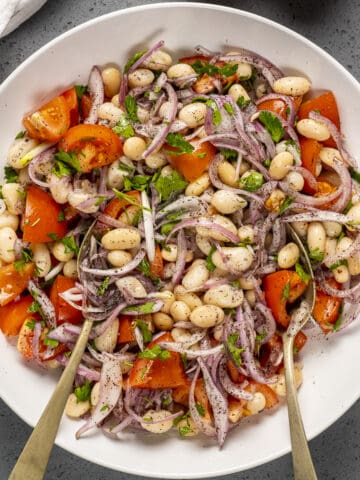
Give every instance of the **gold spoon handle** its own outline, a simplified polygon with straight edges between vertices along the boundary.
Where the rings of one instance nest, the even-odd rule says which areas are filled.
[[[285,379],[287,394],[288,413],[291,439],[294,476],[294,480],[317,480],[317,477],[310,453],[301,415],[297,397],[297,392],[294,377],[293,347],[294,343],[294,336],[283,334],[283,341],[284,360],[285,370]]]
[[[9,480],[41,480],[44,475],[62,416],[68,396],[71,392],[74,379],[77,369],[86,346],[92,325],[92,321],[85,319],[82,329],[68,363],[62,374],[60,379],[47,405],[35,427],[15,465],[9,477]]]

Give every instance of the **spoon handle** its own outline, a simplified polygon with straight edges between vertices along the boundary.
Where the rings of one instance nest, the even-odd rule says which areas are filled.
[[[283,334],[283,340],[285,375],[285,379],[287,394],[288,413],[291,439],[294,476],[294,480],[317,480],[317,477],[310,453],[301,415],[297,397],[297,392],[294,377],[293,347],[294,343],[294,336]]]
[[[85,320],[82,329],[68,363],[62,374],[58,383],[47,405],[35,427],[15,465],[9,477],[9,480],[41,480],[44,475],[63,413],[68,396],[71,392],[74,379],[77,369],[86,346],[93,321]]]

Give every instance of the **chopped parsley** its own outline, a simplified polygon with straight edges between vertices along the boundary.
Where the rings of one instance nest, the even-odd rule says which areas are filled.
[[[24,270],[23,269],[26,263],[31,262],[33,257],[33,253],[31,249],[29,248],[24,248],[21,253],[21,258],[18,260],[14,262],[14,268],[18,271]]]
[[[216,247],[213,245],[212,245],[208,255],[207,256],[205,265],[207,269],[211,272],[215,272],[214,271],[216,268],[215,264],[213,263],[212,256],[215,251],[216,251]]]
[[[118,122],[112,129],[112,131],[116,134],[121,136],[125,138],[129,138],[133,136],[134,136],[135,132],[132,126],[129,121],[128,117],[126,114],[122,114]]]
[[[164,235],[169,235],[172,230],[177,224],[179,222],[169,222],[171,223],[167,223],[161,226],[161,234]]]
[[[259,115],[259,119],[266,129],[270,134],[273,141],[277,143],[282,139],[285,133],[284,129],[279,119],[275,115],[270,112],[266,111],[261,111]]]
[[[127,177],[124,177],[124,190],[127,191],[135,190],[142,191],[147,190],[150,184],[151,180],[151,176],[145,175],[137,175],[131,178]]]
[[[347,266],[348,264],[347,260],[340,260],[336,262],[329,266],[329,268],[331,271],[334,270],[343,265]]]
[[[195,406],[200,416],[204,416],[205,414],[205,409],[200,403],[196,402]]]
[[[287,197],[281,204],[278,212],[280,216],[281,215],[282,215],[287,208],[292,204],[294,200],[290,197]]]
[[[215,126],[218,126],[221,122],[222,119],[220,111],[217,106],[217,105],[215,101],[211,99],[210,99],[206,101],[206,106],[207,106],[212,109],[213,112],[212,117],[212,121]]]
[[[32,319],[26,322],[26,327],[32,330],[34,330],[36,324],[36,320],[34,319]]]
[[[289,297],[290,293],[290,289],[291,285],[290,286],[290,281],[288,281],[283,289],[281,299],[281,301],[286,301]]]
[[[88,87],[83,85],[75,85],[74,87],[78,100],[80,101],[83,95],[88,92]]]
[[[241,189],[248,191],[253,192],[257,190],[262,186],[264,181],[263,176],[261,173],[257,172],[251,172],[250,174],[245,176],[239,180],[239,185]]]
[[[188,362],[187,355],[183,353],[181,354],[179,355],[181,355],[181,359],[183,364],[184,370],[187,370],[188,366]]]
[[[9,166],[5,166],[4,170],[5,178],[6,183],[18,183],[18,175],[17,171],[13,168]]]
[[[299,276],[301,280],[307,283],[309,281],[310,277],[311,276],[307,273],[306,273],[301,264],[297,263],[295,265],[295,270],[296,272]]]
[[[20,139],[22,138],[26,135],[26,131],[19,131],[17,135],[16,134],[15,139]]]
[[[100,296],[104,295],[107,290],[109,286],[110,278],[109,276],[106,276],[97,290],[97,294]]]
[[[74,252],[76,256],[78,255],[79,251],[79,247],[76,243],[74,236],[74,235],[69,236],[71,237],[63,237],[61,240],[65,247],[64,253],[66,254],[69,253]]]
[[[137,203],[135,199],[131,196],[124,193],[114,188],[113,189],[113,190],[115,194],[119,199],[124,200],[130,205],[138,207],[139,209],[143,209],[149,211],[151,211],[151,209],[147,207],[143,207],[141,204]]]
[[[192,67],[198,75],[206,74],[210,76],[219,75],[223,76],[223,77],[227,78],[233,75],[237,72],[237,68],[238,68],[237,64],[232,64],[228,63],[222,67],[202,61],[198,58],[192,65]]]
[[[50,347],[55,348],[59,345],[59,342],[56,340],[49,338],[46,335],[45,338],[43,340],[43,344]]]
[[[332,323],[333,330],[336,331],[339,329],[342,323],[343,317],[342,319],[341,311],[337,319],[333,325]]]
[[[237,341],[238,341],[239,336],[238,332],[233,334],[229,335],[227,343],[227,348],[232,358],[232,359],[236,366],[240,366],[242,364],[242,360],[241,355],[245,348],[240,348],[236,346]]]
[[[77,401],[77,403],[81,402],[85,402],[89,400],[90,399],[91,389],[91,384],[89,380],[86,380],[84,384],[75,388],[74,393],[76,397]]]
[[[139,120],[137,116],[137,105],[136,101],[134,97],[128,94],[125,98],[125,107],[128,117],[129,120],[138,124]]]
[[[143,321],[139,319],[137,320],[136,321],[136,325],[139,329],[140,330],[143,337],[144,342],[147,343],[151,341],[152,339],[152,334],[147,325],[146,322]]]
[[[192,153],[194,150],[194,146],[190,143],[184,139],[184,138],[180,133],[176,133],[170,132],[166,137],[166,143],[171,146],[177,149],[178,150],[174,151],[165,150],[167,154],[174,155],[181,155],[185,153]]]
[[[57,220],[58,222],[62,222],[66,220],[65,214],[64,210],[61,210],[58,215]]]
[[[220,151],[223,156],[224,156],[225,160],[232,161],[236,161],[238,157],[238,152],[234,150],[222,148],[220,148]]]
[[[161,361],[165,361],[171,357],[170,353],[168,350],[164,349],[158,345],[154,345],[152,348],[148,348],[139,353],[138,356],[140,358],[153,360],[156,359],[160,359]]]
[[[155,304],[154,300],[150,302],[148,302],[142,305],[138,305],[126,307],[126,309],[124,309],[124,312],[129,311],[136,311],[140,313],[138,314],[149,314],[153,312],[153,308]]]
[[[266,158],[263,163],[263,164],[266,168],[270,167],[271,161],[271,159],[270,158]]]
[[[310,250],[309,253],[309,258],[314,261],[319,262],[323,261],[324,257],[324,253],[319,250],[319,248],[315,248],[317,249]]]
[[[149,262],[145,257],[139,264],[137,267],[145,276],[150,278],[153,282],[153,283],[157,283],[159,282],[159,278],[151,272],[151,267]]]
[[[231,104],[226,102],[223,106],[225,110],[226,110],[229,115],[233,115],[234,114],[234,110]]]
[[[127,62],[124,68],[124,73],[127,73],[132,65],[144,55],[147,51],[148,50],[144,50],[134,54]]]
[[[247,107],[251,102],[251,100],[249,99],[247,99],[243,96],[239,96],[236,102],[240,109],[243,109]]]
[[[155,180],[154,185],[156,189],[160,196],[161,201],[167,200],[173,192],[178,191],[183,191],[187,187],[188,183],[175,169],[168,175],[164,176],[160,176]]]
[[[350,167],[349,170],[349,172],[351,176],[356,182],[360,183],[360,172],[358,172],[352,167]]]
[[[188,420],[187,423],[184,425],[178,427],[179,434],[182,436],[185,436],[191,433],[193,433],[193,430],[188,423]]]
[[[125,163],[120,161],[119,163],[119,167],[118,168],[122,171],[130,173],[133,173],[135,171],[135,167],[128,165]]]
[[[77,157],[77,153],[73,151],[69,152],[66,152],[60,148],[59,152],[55,153],[54,156],[55,165],[52,169],[52,173],[59,177],[69,175],[73,175],[74,171],[79,172],[81,171],[81,166]]]

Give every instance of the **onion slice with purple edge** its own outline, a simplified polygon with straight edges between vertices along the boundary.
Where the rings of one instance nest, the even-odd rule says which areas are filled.
[[[171,283],[174,287],[180,283],[186,265],[187,249],[187,243],[185,235],[184,230],[180,230],[177,237],[177,255],[175,265],[174,273],[172,277]]]
[[[88,87],[91,99],[91,107],[88,116],[84,119],[83,124],[96,124],[98,117],[98,110],[102,103],[104,103],[104,87],[101,72],[97,66],[93,66],[90,73],[88,83]]]
[[[99,425],[110,413],[121,398],[122,382],[122,375],[120,366],[118,361],[113,359],[106,359],[102,366],[100,377],[100,391],[99,400],[95,407],[90,419],[76,432],[76,437],[77,439],[87,431]]]
[[[183,343],[178,342],[159,342],[159,346],[167,350],[180,353],[181,354],[185,354],[189,359],[203,357],[208,357],[219,353],[223,351],[223,345],[218,345],[215,347],[208,349],[196,349],[192,350],[192,349],[185,348]]]
[[[202,432],[206,435],[212,437],[216,437],[216,431],[214,427],[208,422],[203,419],[200,415],[198,411],[195,399],[195,389],[197,381],[200,371],[200,366],[198,365],[195,372],[190,388],[189,395],[189,410],[192,418],[198,428]]]
[[[39,164],[45,163],[52,162],[54,153],[56,152],[56,147],[51,147],[46,150],[38,154],[29,164],[28,169],[28,173],[30,178],[33,183],[41,187],[45,188],[49,188],[52,186],[47,182],[42,181],[38,179],[36,174],[36,170]],[[61,182],[61,179],[57,180]]]
[[[287,119],[288,124],[293,125],[294,123],[295,118],[296,114],[296,109],[295,104],[293,98],[287,95],[280,94],[276,93],[272,93],[264,95],[263,96],[255,102],[257,106],[266,101],[273,100],[280,100],[284,102],[288,108]]]
[[[142,248],[135,256],[132,260],[122,267],[117,268],[103,269],[105,270],[88,267],[84,265],[81,265],[80,268],[83,272],[93,274],[91,275],[97,276],[104,277],[108,276],[119,277],[123,276],[135,269],[140,263],[145,256],[145,252]]]
[[[28,283],[28,289],[31,294],[36,300],[40,306],[41,311],[47,324],[51,328],[56,328],[56,316],[55,309],[52,303],[49,298],[43,290],[31,279]]]
[[[149,199],[146,191],[142,191],[141,194],[142,211],[144,224],[145,240],[146,247],[148,259],[151,262],[153,262],[155,258],[155,241],[154,234],[153,217],[151,212]]]
[[[184,228],[199,227],[203,227],[211,229],[221,234],[227,238],[234,243],[239,243],[240,241],[239,237],[227,229],[216,223],[216,221],[211,219],[211,217],[207,218],[203,218],[187,219],[182,221],[173,228],[165,241],[168,242],[171,237],[178,231]]]
[[[253,394],[245,390],[241,387],[244,387],[249,383],[245,381],[241,386],[234,383],[230,378],[227,371],[225,358],[220,361],[219,368],[219,379],[222,386],[226,392],[232,396],[237,399],[244,400],[250,400],[253,398]]]

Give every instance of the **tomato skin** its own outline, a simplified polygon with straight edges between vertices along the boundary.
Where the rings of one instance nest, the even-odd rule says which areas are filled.
[[[23,118],[23,124],[27,131],[30,137],[47,142],[57,142],[63,136],[70,126],[70,111],[67,100],[61,94],[42,106],[36,111],[28,115]]]
[[[199,404],[203,407],[204,411],[204,415],[201,417],[205,420],[211,420],[211,407],[205,388],[204,384],[203,379],[199,378],[196,382],[194,393],[194,397],[197,404]],[[187,380],[184,384],[174,388],[172,392],[172,396],[174,401],[175,402],[188,407],[189,403],[189,396],[191,384],[191,380]]]
[[[163,267],[164,269],[163,259],[161,254],[161,250],[159,246],[160,245],[156,245],[155,252],[155,256],[154,260],[150,263],[150,271],[152,275],[161,279],[163,278]]]
[[[126,315],[120,315],[119,318],[119,325],[118,338],[117,342],[120,343],[125,343],[132,342],[136,341],[135,332],[134,334],[135,325],[135,321],[134,317]]]
[[[104,214],[116,219],[118,218],[130,204],[125,199],[121,199],[117,197],[115,197],[107,204],[104,210]],[[132,197],[133,202],[141,205],[141,199],[140,192],[136,190],[132,191],[126,192],[126,195]]]
[[[24,264],[20,270],[16,270],[13,264],[5,265],[7,266],[0,267],[0,307],[8,304],[24,291],[26,288],[29,280],[33,277],[34,273],[34,264],[30,262]]]
[[[319,111],[321,115],[322,115],[332,121],[340,131],[340,119],[336,100],[333,92],[329,91],[315,98],[305,101],[300,107],[298,113],[298,119],[300,120],[308,117],[310,111]],[[336,144],[332,137],[327,140],[323,142],[322,141],[323,145],[336,148]]]
[[[102,125],[84,124],[80,124],[72,127],[68,130],[59,143],[59,149],[63,149],[66,152],[76,152],[77,158],[80,164],[82,172],[87,173],[94,169],[110,164],[123,153],[123,148],[122,143],[118,136],[109,128]]]
[[[90,113],[92,104],[91,98],[89,93],[84,93],[81,98],[80,105],[82,116],[83,119],[87,118]]]
[[[153,360],[138,358],[135,361],[129,375],[130,386],[138,388],[154,389],[165,388],[174,388],[185,384],[187,380],[184,370],[180,354],[176,352],[169,352],[171,357],[163,361],[157,358]],[[148,344],[149,349],[160,342],[172,342],[173,340],[171,334],[167,332]]]
[[[244,389],[252,393],[256,393],[258,392],[263,394],[265,398],[266,401],[265,408],[268,409],[273,407],[279,403],[279,399],[277,395],[274,390],[272,390],[270,386],[266,384],[262,384],[252,380],[249,380],[249,384]]]
[[[258,110],[267,110],[277,114],[285,120],[287,119],[287,105],[283,100],[279,99],[273,99],[269,100],[266,100],[258,104],[257,107]],[[297,111],[302,101],[301,95],[296,97],[292,97],[295,105],[295,108]]]
[[[321,328],[325,334],[329,333],[333,331],[333,325],[339,317],[341,307],[343,302],[342,298],[334,296],[329,295],[324,292],[316,285],[316,292],[315,303],[314,308],[312,313],[314,318],[318,323]],[[334,279],[330,279],[326,282],[331,286],[335,288],[339,288],[341,286]]]
[[[303,137],[300,137],[300,146],[301,154],[302,166],[311,173],[316,179],[316,167],[319,156],[320,151],[322,147],[320,143],[315,140]],[[304,192],[312,195],[316,193],[315,189],[311,187],[305,179],[304,187],[303,190]]]
[[[59,215],[62,210],[61,206],[55,202],[51,195],[35,185],[29,185],[27,189],[25,211],[23,222],[23,240],[26,242],[38,242],[45,243],[54,241],[55,240],[47,235],[50,233],[55,233],[59,239],[66,235],[67,229],[66,222],[59,222],[58,219]]]
[[[60,325],[64,323],[79,324],[83,322],[83,316],[81,311],[76,309],[67,303],[59,294],[75,286],[75,280],[71,278],[62,275],[58,275],[55,280],[51,287],[50,294],[50,299],[54,306],[56,314],[57,325]]]
[[[280,325],[286,329],[290,321],[290,316],[286,310],[287,302],[292,303],[303,294],[307,286],[307,285],[299,276],[295,271],[287,270],[279,270],[279,271],[269,274],[264,277],[263,284],[266,303],[271,310],[276,321]],[[283,295],[284,289],[289,282],[290,284],[290,289],[288,299],[282,299]]]
[[[34,299],[31,295],[27,295],[11,302],[4,306],[0,307],[0,329],[4,335],[11,336],[18,335],[23,324],[25,319],[29,316],[29,306],[33,303]]]
[[[203,174],[208,169],[209,165],[215,156],[217,151],[217,149],[209,142],[204,142],[196,149],[191,153],[186,153],[179,155],[167,153],[167,157],[171,165],[183,175],[187,181],[191,182],[195,180]],[[169,152],[173,151],[176,152],[176,148],[165,145],[164,150]]]
[[[79,108],[78,99],[75,88],[73,87],[69,89],[62,93],[62,95],[65,99],[67,103],[69,108],[70,122],[70,126],[73,126],[79,123]]]

